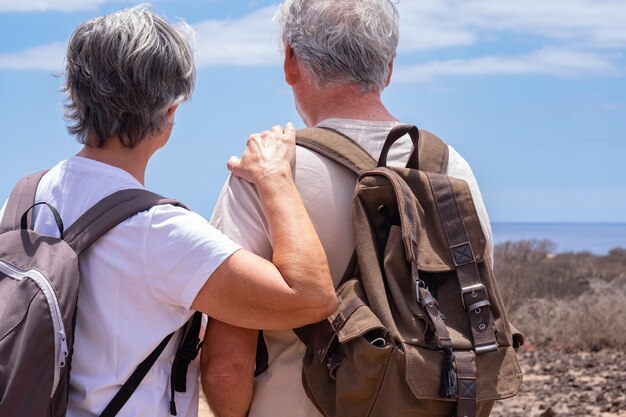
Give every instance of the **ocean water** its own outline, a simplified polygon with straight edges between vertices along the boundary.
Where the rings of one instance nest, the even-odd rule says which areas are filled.
[[[532,239],[549,240],[555,243],[557,252],[575,252],[588,251],[598,255],[606,255],[611,248],[626,248],[626,223],[503,223],[493,222],[492,227],[495,244],[510,241],[528,240]]]

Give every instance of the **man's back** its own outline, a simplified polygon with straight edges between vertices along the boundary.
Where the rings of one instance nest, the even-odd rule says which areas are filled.
[[[295,176],[296,184],[326,252],[335,285],[340,281],[354,249],[351,214],[352,193],[356,180],[355,175],[338,164],[307,149],[298,148]],[[306,349],[292,331],[266,331],[265,335],[269,353],[269,369],[255,380],[254,395],[249,415],[253,417],[280,415],[295,417],[319,416],[319,412],[307,398],[301,383],[301,363]],[[242,246],[266,257],[272,256],[262,213],[259,209],[258,200],[252,187],[236,178],[229,181],[230,189],[225,189],[217,205],[212,221],[217,227]],[[317,125],[335,129],[353,139],[376,158],[390,129],[399,123],[340,119],[328,119]],[[485,234],[491,246],[491,232],[487,215],[476,181],[469,166],[458,153],[450,149],[448,174],[465,180],[469,183]],[[411,151],[411,142],[407,137],[391,149],[388,159],[391,165],[403,166]]]

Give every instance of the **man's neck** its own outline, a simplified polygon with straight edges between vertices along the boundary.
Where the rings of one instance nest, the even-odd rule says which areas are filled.
[[[357,87],[351,86],[333,86],[322,89],[316,89],[309,97],[305,97],[300,104],[298,102],[300,112],[307,126],[314,126],[327,119],[336,118],[381,121],[398,121],[393,115],[392,116],[382,102],[381,97],[379,92],[362,93]]]

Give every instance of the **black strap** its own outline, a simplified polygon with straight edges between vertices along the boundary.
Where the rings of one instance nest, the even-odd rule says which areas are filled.
[[[201,326],[202,316],[201,312],[195,312],[192,317],[183,328],[185,331],[181,338],[181,341],[172,366],[171,377],[171,385],[170,412],[173,416],[177,414],[174,398],[174,391],[181,392],[186,392],[186,379],[188,367],[191,361],[195,359],[200,349],[199,331]],[[175,332],[168,335],[140,365],[136,369],[105,408],[99,417],[114,417],[126,403],[140,384],[163,351],[171,339]]]
[[[172,333],[167,336],[141,364],[137,368],[120,389],[101,414],[100,417],[114,417],[121,409],[132,395],[162,352],[172,337],[174,333]]]
[[[177,372],[172,372],[172,379],[174,383],[175,391],[180,392],[186,392],[187,389],[186,384],[187,380],[186,375],[189,364],[197,357],[201,346],[199,335],[201,327],[202,317],[202,313],[195,312],[184,328],[184,333],[174,360],[174,366]]]
[[[263,330],[259,330],[258,335],[256,355],[255,361],[256,363],[254,374],[254,378],[260,375],[266,371],[268,367],[269,356],[268,352],[267,345],[264,338]]]
[[[20,221],[20,227],[23,231],[29,228],[29,217],[33,217],[30,214],[33,208],[40,205],[44,205],[48,207],[52,213],[56,224],[59,231],[59,235],[62,240],[64,236],[64,225],[61,217],[57,210],[53,206],[46,202],[40,202],[34,204],[27,209],[23,214]]]
[[[199,335],[202,319],[202,313],[196,311],[192,317],[183,328],[183,334],[176,354],[172,366],[170,378],[170,411],[171,415],[177,415],[175,400],[175,392],[187,392],[187,373],[189,365],[198,355],[201,345]]]

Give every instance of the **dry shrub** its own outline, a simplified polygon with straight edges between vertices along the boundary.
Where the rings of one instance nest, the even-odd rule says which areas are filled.
[[[510,314],[512,314],[530,299],[539,298],[559,298],[570,299],[578,296],[588,289],[589,279],[594,274],[592,258],[595,256],[586,252],[573,256],[566,254],[554,255],[555,246],[552,242],[544,240],[530,240],[516,242],[506,242],[495,247],[494,262],[495,272],[504,301]]]
[[[593,290],[577,298],[574,303],[561,303],[556,316],[560,318],[556,334],[556,340],[562,340],[569,346],[579,348],[589,348],[598,350],[604,348],[617,348],[626,346],[626,306],[624,302],[626,298],[626,291],[609,287]]]
[[[512,320],[531,343],[548,344],[579,349],[599,350],[605,348],[626,348],[626,287],[618,287],[604,283],[600,284],[596,282],[589,291],[572,300],[544,299],[537,299],[533,300],[518,310]]]
[[[606,256],[597,256],[587,252],[552,254],[553,245],[546,241],[509,242],[496,246],[495,255],[496,275],[511,319],[531,343],[550,343],[558,346],[585,349],[626,348],[626,249],[614,249]]]

